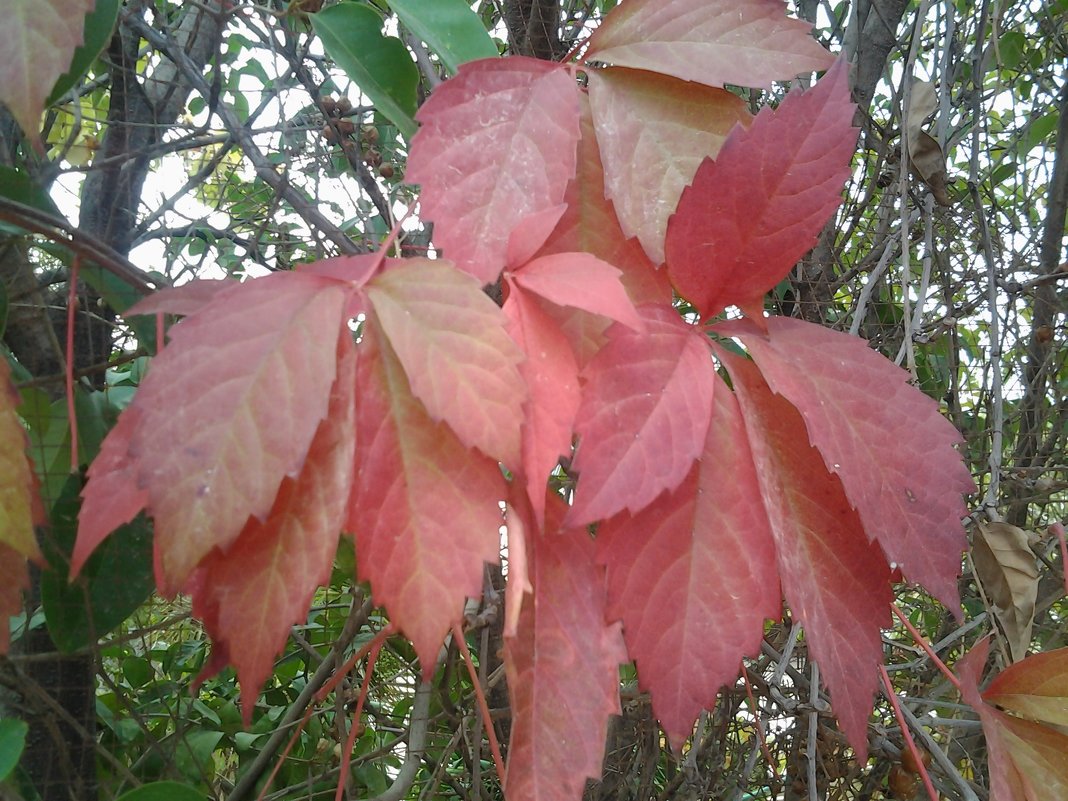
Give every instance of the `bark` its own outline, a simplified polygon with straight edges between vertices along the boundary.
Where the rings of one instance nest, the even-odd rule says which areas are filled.
[[[504,3],[503,16],[509,36],[509,45],[511,53],[548,60],[556,60],[564,55],[564,48],[560,39],[560,0],[508,0]]]

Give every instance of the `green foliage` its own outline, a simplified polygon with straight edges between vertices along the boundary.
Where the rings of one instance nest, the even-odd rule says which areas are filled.
[[[405,25],[436,52],[450,73],[455,73],[461,64],[478,59],[496,57],[498,53],[496,46],[478,17],[465,0],[389,0],[390,7]]]

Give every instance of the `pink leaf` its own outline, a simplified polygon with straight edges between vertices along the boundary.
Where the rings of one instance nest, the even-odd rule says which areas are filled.
[[[283,650],[292,625],[306,620],[310,601],[317,587],[327,582],[345,515],[353,476],[355,432],[356,352],[349,331],[342,330],[338,343],[338,369],[326,418],[320,423],[303,468],[296,478],[284,478],[269,516],[262,522],[252,517],[236,541],[226,551],[213,550],[201,563],[192,581],[193,613],[202,619],[218,650],[236,667],[242,690],[242,702],[245,724],[249,725],[260,688],[272,672],[276,655]]]
[[[563,506],[557,498],[549,507],[549,529],[531,542],[534,599],[523,604],[516,635],[505,639],[505,664],[513,715],[506,784],[509,798],[531,801],[579,801],[587,778],[600,778],[609,715],[620,713],[618,694],[618,665],[627,659],[618,623],[604,624],[604,570],[594,563],[594,542],[582,529],[558,530]]]
[[[711,424],[701,458],[678,489],[663,495],[635,515],[619,515],[600,525],[597,536],[599,559],[607,565],[608,619],[621,618],[629,655],[635,659],[641,688],[651,693],[653,710],[678,754],[702,709],[713,707],[719,688],[736,680],[742,658],[759,652],[764,619],[781,616],[781,594],[775,564],[775,551],[738,403],[730,389],[717,377]]]
[[[716,328],[724,334],[741,336],[773,391],[786,397],[800,412],[811,440],[821,453],[828,469],[837,474],[853,507],[857,509],[868,537],[878,541],[888,559],[900,566],[906,579],[920,584],[955,613],[959,613],[957,582],[966,538],[960,521],[967,512],[960,495],[976,490],[971,475],[953,446],[961,442],[960,435],[940,413],[936,402],[908,383],[909,375],[870,348],[863,340],[798,320],[776,317],[767,318],[768,334],[762,335],[751,325],[731,324]]]
[[[122,314],[128,319],[133,316],[166,313],[187,316],[195,313],[224,293],[238,290],[242,283],[232,279],[211,280],[207,279],[195,279],[180,286],[164,288],[135,304]]]
[[[847,63],[841,59],[813,88],[805,92],[793,90],[777,109],[763,108],[748,129],[736,128],[713,161],[706,159],[697,170],[692,185],[683,190],[676,214],[668,221],[666,250],[669,274],[679,292],[709,318],[733,303],[755,319],[762,318],[763,295],[775,286],[815,243],[818,234],[842,200],[841,189],[850,172],[850,160],[856,145],[857,130],[851,126],[855,107],[850,99]]]
[[[620,281],[621,271],[591,254],[578,252],[543,256],[527,263],[514,274],[515,284],[560,306],[569,306],[604,316],[639,331],[643,329],[643,323]]]
[[[811,24],[785,16],[785,3],[778,0],[678,0],[668,3],[658,0],[627,0],[612,12],[590,38],[585,59],[668,74],[684,80],[715,86],[727,84],[769,89],[773,81],[791,79],[801,73],[826,69],[831,63],[831,55],[811,37]]]
[[[588,72],[589,96],[604,171],[605,193],[613,204],[622,229],[627,236],[637,236],[650,259],[658,265],[664,261],[664,240],[670,215],[675,211],[684,188],[690,184],[702,160],[717,153],[736,124],[747,125],[751,117],[744,102],[730,92],[684,82],[662,75],[625,69],[607,69]]]
[[[518,268],[530,261],[538,250],[543,246],[567,209],[566,202],[529,215],[521,220],[513,230],[509,238],[506,255],[506,263],[509,267]]]
[[[520,447],[519,427],[527,391],[516,365],[522,360],[522,353],[505,331],[505,316],[474,280],[444,260],[411,259],[394,262],[367,285],[366,291],[378,321],[406,373],[414,395],[423,403],[432,420],[447,422],[464,444],[511,465],[518,463]]]
[[[818,451],[809,444],[800,415],[783,397],[773,394],[753,363],[738,356],[723,356],[741,403],[764,503],[773,532],[782,587],[793,614],[803,623],[812,655],[819,664],[841,726],[862,765],[867,756],[867,725],[882,659],[880,628],[889,624],[889,605],[893,598],[888,564],[878,546],[868,541],[858,516],[850,505],[838,479],[827,471]]]
[[[494,282],[505,264],[509,234],[523,218],[558,205],[575,170],[575,148],[578,138],[578,89],[574,79],[561,65],[524,57],[475,61],[461,66],[458,75],[440,86],[420,109],[417,118],[423,125],[412,141],[405,180],[422,185],[421,202],[423,216],[434,221],[434,241],[443,249],[444,255],[484,284]]]
[[[539,530],[544,519],[545,483],[561,456],[570,454],[575,418],[581,399],[578,375],[579,369],[568,341],[550,316],[545,313],[537,299],[520,290],[514,290],[504,304],[509,333],[528,356],[519,366],[519,371],[530,390],[530,401],[525,407],[525,416],[522,428],[522,465],[536,526]]]
[[[678,486],[703,448],[711,413],[714,369],[703,332],[684,323],[672,307],[647,306],[640,309],[647,325],[643,334],[616,324],[611,331],[609,343],[596,355],[584,371],[583,400],[576,421],[579,443],[572,466],[580,475],[574,504],[569,513],[569,525],[584,525],[625,510],[637,511],[655,499],[660,493]]]
[[[411,392],[405,372],[374,318],[368,319],[362,340],[357,383],[357,473],[347,526],[355,535],[359,578],[370,582],[375,600],[386,608],[390,618],[412,641],[427,678],[432,674],[444,635],[461,617],[464,599],[481,595],[484,562],[498,560],[502,519],[498,504],[507,494],[497,462],[464,446],[448,426],[434,422]]]

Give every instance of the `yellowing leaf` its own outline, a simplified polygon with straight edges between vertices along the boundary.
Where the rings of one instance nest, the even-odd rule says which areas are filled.
[[[21,595],[24,590],[29,588],[29,578],[26,558],[6,544],[0,543],[0,655],[6,654],[9,647],[10,633],[8,618],[19,613],[22,607]]]
[[[26,452],[28,442],[26,433],[15,411],[20,398],[10,380],[10,369],[6,360],[0,355],[0,546],[6,546],[24,558],[39,560],[41,556],[34,534],[34,523],[43,522],[43,511],[37,493],[36,480]]]

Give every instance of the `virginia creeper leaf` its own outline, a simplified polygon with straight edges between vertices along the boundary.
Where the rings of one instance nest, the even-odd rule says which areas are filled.
[[[558,64],[522,57],[486,60],[463,65],[457,76],[441,85],[420,109],[417,118],[424,125],[412,141],[405,180],[422,185],[421,202],[423,215],[435,222],[434,241],[459,268],[476,276],[482,284],[494,282],[504,266],[509,235],[523,217],[559,205],[574,171],[578,136],[578,89],[572,76]]]
[[[585,525],[624,510],[638,511],[663,491],[680,485],[702,449],[709,425],[715,371],[702,332],[685,324],[671,306],[642,306],[646,329],[642,334],[617,324],[610,330],[610,341],[584,369],[583,399],[577,416],[576,431],[580,439],[572,466],[580,475],[574,504],[569,511],[569,525]]]
[[[133,484],[147,492],[147,509],[155,520],[157,586],[165,594],[175,593],[199,562],[214,548],[227,549],[245,527],[250,514],[264,521],[271,509],[283,478],[299,473],[320,420],[324,417],[336,371],[336,340],[349,287],[333,280],[287,271],[241,284],[239,295],[228,290],[171,329],[171,342],[155,360],[125,416],[137,409],[129,429],[109,435],[103,450],[112,456],[102,475],[123,472],[122,439],[128,438],[127,456],[138,480]],[[90,527],[89,511],[111,501],[106,482],[96,483],[91,474],[80,519]],[[125,490],[126,512],[143,497]],[[109,453],[107,444],[114,436],[121,441]]]
[[[235,665],[241,685],[242,707],[246,727],[250,722],[259,690],[272,671],[276,655],[283,650],[292,624],[306,620],[313,592],[328,581],[340,531],[345,520],[354,467],[356,368],[356,351],[349,331],[342,330],[338,343],[337,377],[332,388],[326,418],[320,423],[299,476],[284,478],[272,509],[264,521],[251,517],[236,541],[226,551],[214,550],[203,560],[190,581],[193,613],[202,619],[214,642],[212,668],[224,659]]]
[[[524,408],[525,416],[522,428],[522,465],[537,531],[544,520],[545,482],[561,456],[570,454],[575,418],[581,399],[579,384],[579,368],[569,343],[552,318],[543,309],[537,299],[520,290],[512,290],[503,308],[508,321],[508,332],[528,356],[518,367],[530,391],[530,399]]]
[[[9,618],[18,614],[22,609],[22,592],[30,587],[27,559],[23,554],[5,543],[0,542],[0,655],[7,654],[10,643],[10,633]]]
[[[594,563],[595,544],[583,529],[559,529],[562,501],[550,498],[547,532],[531,538],[534,599],[523,604],[516,635],[505,639],[505,665],[512,709],[512,725],[507,774],[508,796],[533,801],[575,801],[580,798],[587,778],[600,778],[609,715],[620,713],[618,690],[618,664],[628,661],[618,623],[604,624],[604,570]]]
[[[310,15],[312,25],[322,41],[325,50],[371,100],[377,110],[394,123],[403,136],[410,140],[417,128],[414,118],[418,103],[419,71],[402,41],[396,37],[382,35],[383,19],[371,6],[353,3],[340,3]]]
[[[667,225],[666,251],[669,274],[678,291],[707,317],[715,315],[729,305],[737,305],[753,319],[762,319],[763,295],[779,283],[799,259],[815,244],[817,236],[842,199],[841,189],[850,172],[850,160],[856,144],[857,130],[851,126],[855,107],[850,98],[847,62],[841,60],[809,91],[793,90],[776,109],[765,106],[747,128],[735,128],[714,160],[705,159],[679,200],[678,209]]]
[[[961,436],[939,412],[936,402],[908,383],[909,374],[869,348],[863,340],[798,320],[772,316],[767,319],[768,335],[762,335],[752,325],[732,323],[717,330],[741,337],[773,391],[786,397],[800,412],[811,440],[822,454],[828,469],[837,474],[853,507],[858,511],[868,537],[878,541],[888,559],[900,566],[907,581],[919,583],[951,610],[959,614],[957,582],[966,538],[960,521],[967,513],[960,494],[975,491],[971,475],[953,446],[961,442]]]
[[[462,63],[478,59],[494,58],[499,55],[497,48],[478,15],[465,0],[389,0],[389,5],[406,27],[427,43],[437,55],[450,73],[455,74]]]
[[[588,71],[589,96],[604,172],[605,192],[613,204],[624,234],[637,237],[651,260],[658,265],[665,260],[664,240],[670,215],[675,211],[684,188],[689,184],[703,159],[717,154],[731,130],[738,124],[747,125],[751,117],[742,99],[725,90],[705,87],[650,72],[615,68]]]
[[[621,271],[591,254],[578,252],[542,256],[530,262],[514,273],[514,281],[520,287],[560,306],[569,306],[604,316],[639,331],[643,329],[643,323],[620,281]]]
[[[665,271],[656,270],[637,240],[628,237],[623,233],[611,202],[605,196],[604,173],[588,98],[584,93],[580,98],[580,125],[581,135],[578,146],[578,162],[576,175],[568,185],[565,195],[566,210],[539,255],[573,252],[585,252],[598,257],[621,270],[621,281],[633,303],[670,303],[673,293]]]
[[[769,89],[773,81],[791,79],[800,73],[826,69],[831,63],[831,55],[812,38],[810,24],[785,16],[786,5],[780,0],[674,0],[668,4],[661,0],[627,0],[612,12],[590,38],[585,58],[621,66],[647,70],[717,87],[726,84]]]
[[[177,287],[167,287],[156,292],[127,309],[123,316],[150,315],[160,313],[166,313],[184,316],[194,314],[218,297],[221,293],[236,291],[242,284],[234,279],[195,279]]]
[[[567,208],[566,202],[524,217],[511,232],[506,251],[506,265],[516,269],[527,263],[544,244],[561,219]]]
[[[1068,647],[1032,655],[1010,666],[996,676],[983,694],[985,700],[1009,712],[1041,722],[1056,726],[1068,726]]]
[[[0,0],[0,53],[4,54],[0,62],[0,103],[6,105],[27,138],[40,147],[39,124],[45,100],[56,81],[69,67],[76,48],[82,43],[85,15],[93,9],[95,0]]]
[[[511,493],[506,509],[506,518],[508,545],[507,556],[507,582],[505,592],[505,608],[503,636],[514,637],[518,630],[519,618],[526,599],[526,595],[533,593],[528,563],[530,543],[528,538],[540,533],[540,527],[534,522],[531,506],[527,499],[521,495],[527,488],[519,488],[518,482],[513,482],[510,487]],[[543,491],[541,503],[544,510],[545,495]]]
[[[842,729],[856,752],[859,764],[867,757],[867,723],[878,682],[877,667],[883,662],[880,628],[889,624],[889,605],[893,598],[889,567],[877,544],[870,542],[837,477],[828,472],[818,451],[809,443],[800,414],[785,398],[772,392],[753,363],[741,357],[724,355],[744,416],[765,507],[774,537],[779,572],[785,597],[794,615],[804,626],[811,653],[818,663]]]
[[[781,598],[772,537],[737,399],[717,376],[711,424],[701,456],[679,488],[663,495],[634,515],[621,514],[603,523],[597,532],[598,559],[607,565],[608,619],[621,619],[628,652],[637,664],[640,687],[651,693],[653,711],[678,754],[702,709],[713,707],[719,688],[736,680],[742,658],[759,652],[764,619],[781,617]]]
[[[448,426],[433,421],[411,391],[405,372],[373,316],[365,325],[358,368],[357,433],[357,467],[348,528],[355,536],[359,579],[369,581],[375,600],[386,608],[390,618],[412,641],[427,678],[432,674],[444,635],[461,616],[464,599],[481,595],[484,563],[498,559],[502,519],[498,503],[507,494],[497,462],[464,446]]]
[[[21,399],[12,383],[10,368],[6,359],[0,356],[0,545],[7,546],[22,557],[37,560],[41,558],[34,532],[34,524],[44,523],[44,513],[37,489],[37,480],[27,454],[28,438],[15,410]]]
[[[431,420],[447,422],[465,446],[478,448],[484,453],[512,465],[518,463],[520,422],[527,390],[516,366],[522,359],[522,353],[505,331],[505,316],[472,277],[453,268],[447,261],[417,258],[394,262],[367,285],[366,291],[379,324],[404,369],[413,393],[425,406]]]

